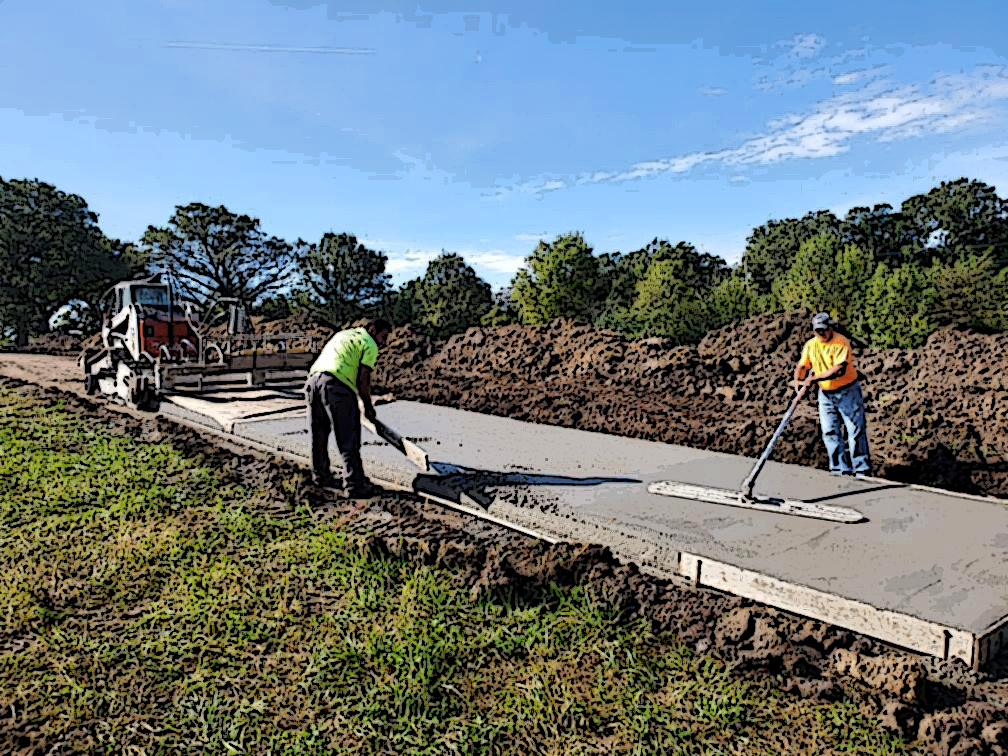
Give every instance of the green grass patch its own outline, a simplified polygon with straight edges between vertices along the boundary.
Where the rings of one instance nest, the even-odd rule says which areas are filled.
[[[905,747],[860,717],[850,703],[829,706],[798,701],[734,678],[723,665],[639,624],[626,624],[580,591],[551,587],[530,595],[503,592],[475,602],[453,585],[450,573],[413,562],[367,555],[343,533],[313,521],[303,508],[286,517],[254,510],[254,491],[223,483],[212,471],[193,463],[166,445],[145,444],[111,434],[61,407],[41,409],[12,392],[0,392],[0,703],[0,749],[33,741],[98,753],[318,754],[327,753],[904,753]]]

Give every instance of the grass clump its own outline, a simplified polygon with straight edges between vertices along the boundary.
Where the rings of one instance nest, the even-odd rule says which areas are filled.
[[[213,471],[192,462],[166,444],[148,444],[110,434],[64,407],[43,407],[9,391],[0,393],[0,591],[0,749],[40,746],[96,753],[318,754],[329,753],[903,753],[905,747],[862,719],[849,703],[830,706],[799,702],[733,678],[722,663],[700,656],[642,624],[627,624],[578,589],[545,588],[531,595],[503,592],[475,602],[453,585],[449,572],[405,560],[366,554],[345,535],[298,512],[282,516],[253,508],[254,491],[222,481]]]

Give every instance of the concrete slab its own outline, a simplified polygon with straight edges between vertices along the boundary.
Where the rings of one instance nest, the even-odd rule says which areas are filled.
[[[262,389],[236,393],[211,394],[205,395],[171,395],[167,401],[173,406],[186,411],[193,417],[212,422],[225,431],[231,433],[235,422],[295,415],[305,416],[304,403],[286,394],[267,389]]]
[[[440,475],[423,475],[393,448],[364,431],[362,455],[368,475],[439,497],[480,507],[493,516],[563,538],[601,542],[621,556],[658,575],[674,575],[867,633],[891,643],[938,656],[958,657],[977,667],[998,652],[1008,637],[1008,505],[998,500],[962,496],[877,480],[838,479],[818,470],[770,462],[756,483],[756,493],[841,504],[864,513],[866,523],[839,524],[653,495],[647,492],[648,482],[667,480],[728,488],[739,487],[755,460],[604,434],[534,424],[410,402],[397,402],[377,408],[380,419],[425,448]],[[244,399],[240,405],[194,399],[166,408],[166,412],[188,413],[237,436],[307,459],[309,453],[302,409],[297,401],[275,395]]]

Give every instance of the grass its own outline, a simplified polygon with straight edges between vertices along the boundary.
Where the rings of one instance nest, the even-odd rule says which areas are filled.
[[[61,407],[42,408],[11,392],[0,393],[0,750],[37,743],[97,753],[319,754],[326,753],[906,753],[906,747],[858,715],[852,702],[813,705],[736,678],[723,665],[639,624],[627,624],[577,590],[549,588],[530,596],[504,592],[475,602],[454,586],[448,572],[401,559],[372,557],[340,532],[314,521],[303,507],[285,517],[257,512],[251,503],[254,492],[228,484],[165,445],[152,445],[113,435]]]

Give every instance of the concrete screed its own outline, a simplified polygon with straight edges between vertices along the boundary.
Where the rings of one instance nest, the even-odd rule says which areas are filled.
[[[379,418],[428,451],[434,472],[423,474],[383,441],[363,430],[362,458],[368,475],[555,540],[588,541],[609,546],[618,556],[655,575],[715,588],[853,630],[901,647],[943,658],[957,658],[978,669],[1008,644],[1008,504],[992,498],[972,497],[880,480],[837,479],[820,470],[769,462],[756,482],[756,494],[826,502],[857,509],[868,522],[841,524],[655,495],[646,490],[650,482],[664,480],[737,489],[755,460],[665,444],[520,421],[412,402],[395,402],[377,407]],[[307,461],[311,457],[302,402],[279,393],[258,391],[209,397],[175,396],[161,405],[164,414],[246,440]],[[340,464],[332,442],[334,469]]]

